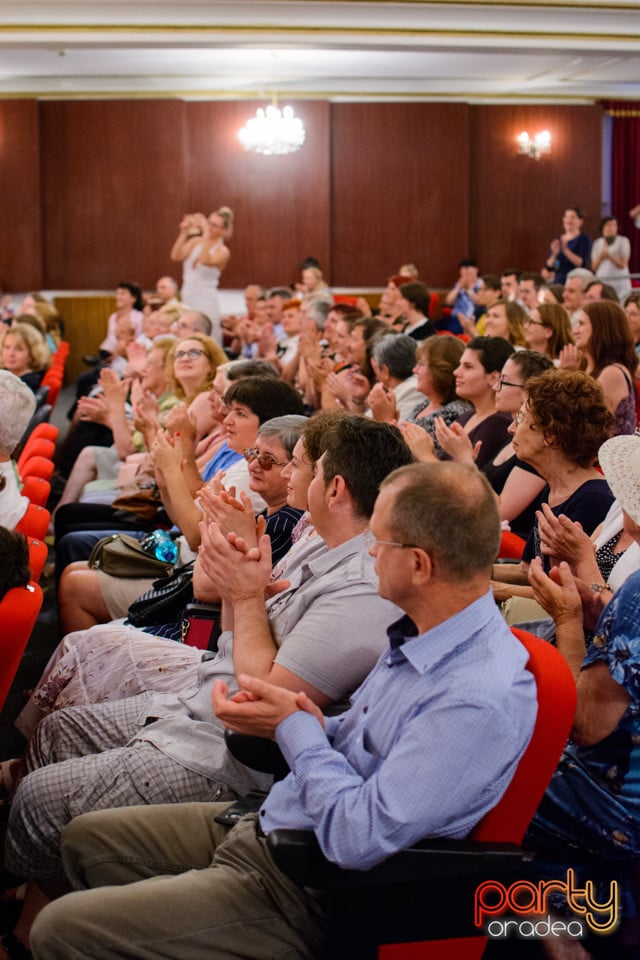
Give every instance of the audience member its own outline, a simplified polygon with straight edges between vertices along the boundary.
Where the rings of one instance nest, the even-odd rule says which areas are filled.
[[[398,302],[398,306],[403,316],[405,316],[407,322],[402,332],[419,342],[436,333],[436,327],[429,319],[430,294],[426,285],[418,281],[404,283],[399,287],[400,298]]]
[[[32,944],[36,958],[90,952],[97,936],[107,955],[116,956],[112,944],[153,937],[177,942],[191,955],[206,952],[220,958],[260,949],[273,956],[285,953],[315,957],[322,953],[323,921],[316,897],[286,881],[266,853],[263,836],[277,827],[312,829],[328,859],[348,868],[365,869],[425,836],[464,837],[503,794],[531,735],[535,714],[535,684],[525,668],[527,655],[501,621],[487,590],[489,564],[498,544],[499,527],[490,489],[472,470],[454,464],[416,467],[394,473],[381,490],[371,522],[371,553],[375,556],[381,594],[401,604],[407,615],[389,628],[390,645],[341,718],[324,719],[305,693],[295,693],[243,674],[239,680],[249,696],[227,698],[228,685],[218,682],[213,695],[220,721],[231,728],[276,737],[293,772],[272,790],[259,815],[246,817],[230,832],[215,825],[213,817],[221,808],[207,804],[99,814],[77,821],[65,834],[65,856],[74,883],[95,886],[112,883],[109,862],[121,882],[140,878],[139,864],[152,857],[154,863],[144,874],[159,873],[157,863],[177,862],[202,868],[165,879],[74,894],[48,907],[34,931]],[[386,744],[374,763],[362,744]],[[225,867],[225,849],[238,868]],[[448,516],[456,536],[441,521]],[[425,669],[429,674],[428,695],[424,685]],[[270,712],[269,724],[257,719]]]
[[[561,355],[561,365],[570,370],[577,366],[579,350],[582,356],[586,372],[596,379],[601,385],[607,402],[615,417],[614,434],[634,434],[637,425],[635,376],[637,372],[638,360],[632,335],[624,310],[616,303],[608,301],[584,304],[574,331],[575,347],[565,347]]]
[[[35,393],[40,385],[46,368],[50,362],[50,352],[47,346],[43,335],[33,327],[27,324],[14,322],[10,328],[4,333],[1,349],[1,366],[20,379]]]
[[[547,273],[552,281],[556,283],[565,283],[569,273],[575,268],[586,268],[590,267],[591,241],[588,235],[582,232],[584,221],[584,213],[578,206],[565,209],[562,222],[563,226],[563,233],[551,241],[549,252],[545,265]]]
[[[21,496],[19,480],[15,464],[11,458],[15,449],[23,436],[36,407],[35,395],[26,384],[8,370],[0,370],[0,408],[3,412],[0,418],[0,523],[4,528],[13,529],[23,517],[29,503],[26,497]]]
[[[634,292],[627,297],[624,303],[625,314],[627,318],[635,346],[636,352],[640,358],[640,292]]]
[[[440,328],[446,329],[455,334],[465,332],[465,322],[475,317],[476,295],[481,286],[478,276],[478,266],[476,260],[465,258],[459,262],[459,279],[446,296],[445,303],[451,307],[450,317],[439,323]]]
[[[513,347],[501,337],[477,337],[468,342],[454,373],[457,397],[471,404],[473,409],[459,416],[456,421],[463,429],[476,453],[476,465],[481,469],[505,447],[509,440],[508,431],[511,417],[496,410],[496,388],[502,368],[513,351]],[[433,455],[433,445],[428,434],[420,436],[405,427],[404,435],[418,459],[429,458]]]
[[[472,410],[471,404],[457,396],[455,373],[465,349],[463,343],[453,336],[438,336],[426,340],[419,344],[417,351],[417,361],[414,370],[417,380],[417,388],[427,398],[419,402],[407,418],[404,424],[414,424],[428,433],[433,442],[437,455],[442,456],[443,452],[439,445],[435,436],[435,416],[440,417],[448,426],[462,415]],[[374,409],[374,416],[379,419]]]
[[[569,315],[564,307],[557,303],[543,303],[529,311],[529,316],[524,321],[524,327],[525,339],[528,349],[542,353],[548,356],[554,361],[559,360],[560,354],[564,347],[574,343],[574,339]]]
[[[518,298],[525,310],[529,313],[540,305],[544,283],[544,279],[540,274],[531,272],[526,272],[521,275],[518,286]]]
[[[524,539],[528,537],[535,520],[535,514],[545,482],[535,469],[517,458],[511,439],[482,469],[498,498],[500,519],[512,531]],[[494,389],[496,393],[496,410],[515,417],[525,400],[527,381],[552,367],[551,359],[534,351],[515,351],[506,361]],[[450,428],[436,416],[436,436],[442,449],[454,460],[471,464],[475,462],[473,447],[470,440],[457,422]]]
[[[223,678],[226,686],[237,689],[236,676],[251,670],[253,676],[309,696],[320,708],[345,699],[372,668],[385,643],[384,626],[398,609],[378,595],[374,562],[368,555],[365,534],[381,480],[392,470],[411,461],[411,455],[396,428],[357,417],[338,418],[309,488],[309,505],[313,523],[328,548],[320,557],[298,556],[298,564],[287,568],[288,585],[265,606],[263,594],[271,576],[271,557],[266,536],[245,555],[240,538],[224,537],[216,524],[204,525],[201,564],[233,613],[233,633],[222,633],[216,658],[201,664],[198,682],[191,695],[178,698],[145,694],[122,701],[56,711],[39,723],[24,762],[29,773],[21,782],[13,799],[5,849],[8,867],[15,873],[55,885],[65,878],[59,854],[59,834],[71,815],[65,797],[73,791],[75,812],[142,803],[231,799],[253,787],[266,788],[269,778],[245,769],[229,755],[224,744],[222,724],[212,716],[211,695],[216,679]],[[85,732],[79,739],[59,732],[70,723]],[[65,759],[62,785],[57,763]]]
[[[573,326],[577,321],[578,317],[584,303],[584,296],[587,285],[594,279],[593,274],[585,268],[576,268],[568,273],[562,295],[562,301],[564,306],[571,318]]]
[[[630,574],[598,617],[597,587],[606,590],[607,584],[588,584],[574,577],[566,561],[546,572],[539,561],[532,561],[529,576],[536,599],[556,621],[556,645],[569,664],[576,680],[578,700],[572,733],[559,764],[524,840],[527,848],[563,865],[574,866],[574,860],[587,861],[601,876],[603,865],[609,869],[608,878],[627,881],[640,852],[640,822],[637,782],[639,762],[637,658],[639,571]],[[627,436],[609,439],[599,451],[599,459],[604,475],[623,510],[624,529],[637,544],[640,540],[640,438]],[[628,898],[622,897],[623,912],[628,914]],[[589,640],[585,636],[585,630],[595,631]],[[569,950],[563,956],[574,957]]]
[[[25,587],[31,580],[29,548],[25,535],[21,533],[0,525],[0,601],[3,600],[8,591],[16,587]]]
[[[521,272],[513,268],[507,268],[502,271],[500,278],[501,286],[501,299],[507,302],[518,301],[519,295],[519,285]]]
[[[497,300],[487,311],[484,324],[486,336],[503,338],[513,346],[522,348],[526,345],[525,333],[523,325],[527,315],[523,307],[515,301]]]
[[[630,247],[629,238],[618,235],[618,220],[614,217],[608,216],[601,221],[599,229],[600,236],[593,243],[591,254],[591,267],[596,276],[607,282],[615,292],[618,300],[622,302],[631,292],[631,282],[629,273]]]
[[[186,214],[180,223],[178,235],[170,251],[171,260],[183,263],[183,273],[181,295],[183,302],[193,310],[203,312],[212,323],[211,337],[221,346],[222,339],[217,289],[221,274],[228,264],[230,252],[225,242],[233,233],[233,214],[229,207],[224,206],[211,213],[207,219],[202,213]]]
[[[371,413],[376,420],[389,422],[405,420],[421,401],[421,394],[417,384],[417,378],[413,371],[416,364],[416,342],[410,335],[389,333],[374,336],[371,349],[371,361],[377,382],[369,393],[368,402]],[[376,415],[376,406],[380,413],[387,407],[391,416]]]
[[[605,481],[594,465],[599,448],[611,433],[613,417],[607,405],[600,384],[581,371],[558,371],[554,369],[528,380],[526,386],[527,397],[511,428],[514,450],[518,458],[533,467],[548,483],[541,497],[556,516],[562,514],[581,523],[588,535],[603,520],[612,504],[613,497]],[[531,588],[526,585],[530,563],[534,556],[541,556],[539,531],[535,525],[527,541],[520,564],[496,564],[494,570],[494,594],[499,601],[514,596],[532,598]],[[548,569],[548,557],[543,561]]]
[[[619,299],[615,290],[611,285],[597,280],[595,280],[588,283],[585,289],[584,302],[586,303],[597,302],[603,300],[611,301],[615,303],[619,303]]]

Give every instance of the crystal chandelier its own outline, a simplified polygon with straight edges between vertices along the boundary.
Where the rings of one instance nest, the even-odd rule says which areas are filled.
[[[266,155],[281,155],[295,152],[301,148],[305,140],[305,129],[302,121],[294,116],[293,109],[289,106],[285,106],[282,111],[278,107],[274,97],[274,102],[265,109],[259,108],[255,117],[248,120],[244,127],[238,131],[238,137],[245,150],[249,150]]]

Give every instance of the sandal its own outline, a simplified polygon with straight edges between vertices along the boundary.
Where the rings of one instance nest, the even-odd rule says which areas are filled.
[[[9,960],[31,960],[32,954],[30,950],[26,947],[15,937],[12,932],[0,937],[0,946],[4,951]]]

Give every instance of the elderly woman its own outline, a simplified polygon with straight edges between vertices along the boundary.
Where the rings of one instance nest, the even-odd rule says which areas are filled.
[[[617,861],[632,866],[640,855],[640,795],[638,775],[640,768],[640,669],[640,621],[639,617],[640,571],[631,573],[596,620],[593,614],[601,609],[598,600],[605,585],[575,580],[566,561],[545,574],[539,559],[532,563],[529,576],[536,599],[556,621],[556,644],[574,672],[579,697],[571,737],[525,839],[526,846],[570,866],[573,852],[590,857],[595,862]],[[607,482],[623,509],[624,529],[636,543],[640,543],[640,437],[618,436],[606,442],[598,454]],[[593,640],[585,644],[584,628],[596,631]]]
[[[541,496],[556,516],[562,514],[580,522],[588,535],[603,520],[613,501],[610,489],[594,465],[600,447],[610,435],[613,419],[599,384],[583,372],[550,370],[527,381],[525,400],[511,427],[514,451],[519,458],[533,467],[548,483]],[[536,525],[526,543],[520,564],[496,564],[494,570],[494,593],[499,600],[513,596],[532,597],[531,588],[526,585],[531,561],[541,555],[539,531]]]
[[[21,496],[17,472],[15,465],[11,458],[14,450],[21,439],[35,410],[36,403],[34,395],[27,385],[7,370],[0,370],[0,409],[2,413],[0,420],[0,524],[12,530],[22,518],[29,504],[28,498]]]
[[[33,327],[24,323],[15,323],[5,334],[2,341],[1,354],[1,367],[18,377],[35,393],[38,389],[45,371],[50,361],[50,352],[42,335]]]
[[[159,691],[185,689],[193,682],[193,674],[201,660],[201,651],[179,643],[168,644],[151,633],[179,639],[179,624],[174,625],[173,632],[153,626],[137,629],[118,621],[70,634],[62,642],[47,666],[34,693],[16,721],[17,728],[29,739],[41,717],[55,709],[133,696],[146,690]],[[308,560],[327,550],[323,540],[316,535],[307,513],[294,530],[290,522],[308,509],[307,492],[314,475],[314,466],[324,451],[328,432],[336,418],[343,415],[338,412],[318,415],[310,420],[297,417],[284,417],[269,421],[261,427],[256,444],[262,464],[254,457],[251,462],[258,483],[263,484],[263,495],[268,503],[266,532],[279,542],[273,555],[273,580],[285,577],[288,558],[286,540],[279,536],[283,519],[287,520],[289,543],[293,540],[295,552],[304,550]],[[211,600],[206,576],[197,562],[194,572],[194,591],[198,600]],[[285,462],[265,470],[266,457]],[[264,491],[264,481],[269,480],[271,491]],[[228,524],[228,516],[218,522]],[[234,511],[233,520],[237,522],[238,514]]]
[[[253,448],[260,425],[274,416],[303,413],[302,403],[296,391],[282,381],[269,378],[251,377],[236,382],[226,391],[225,400],[228,410],[224,422],[227,443],[217,453],[203,473],[203,479],[212,481],[215,486],[222,482],[217,464],[226,463],[224,477],[225,484],[249,495],[256,512],[264,508],[264,502],[258,493],[251,490],[249,470],[243,451]],[[58,597],[61,624],[66,632],[81,629],[125,615],[131,603],[150,588],[154,579],[127,579],[108,576],[103,571],[90,569],[83,561],[66,566],[60,581]],[[171,520],[180,528],[180,563],[185,563],[194,558],[200,543],[200,523],[203,513],[194,498],[186,468],[184,454],[179,437],[173,442],[160,430],[152,449],[156,473],[164,503]],[[231,463],[228,458],[230,453],[235,455]]]
[[[416,340],[405,334],[389,333],[375,337],[371,349],[371,362],[377,382],[370,392],[368,398],[369,407],[373,416],[377,420],[390,422],[405,420],[421,400],[421,395],[414,370],[416,363]],[[390,417],[385,416],[383,411],[387,408],[392,408]]]

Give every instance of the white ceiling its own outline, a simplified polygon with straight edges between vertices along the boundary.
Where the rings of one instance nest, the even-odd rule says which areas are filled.
[[[486,3],[443,0],[436,2],[325,2],[318,0],[273,2],[134,0],[130,3],[46,0],[0,3],[0,95],[56,98],[145,96],[217,99],[268,97],[276,88],[281,98],[321,98],[335,101],[358,100],[444,99],[474,102],[523,102],[590,103],[599,99],[640,100],[640,6],[636,0]]]

